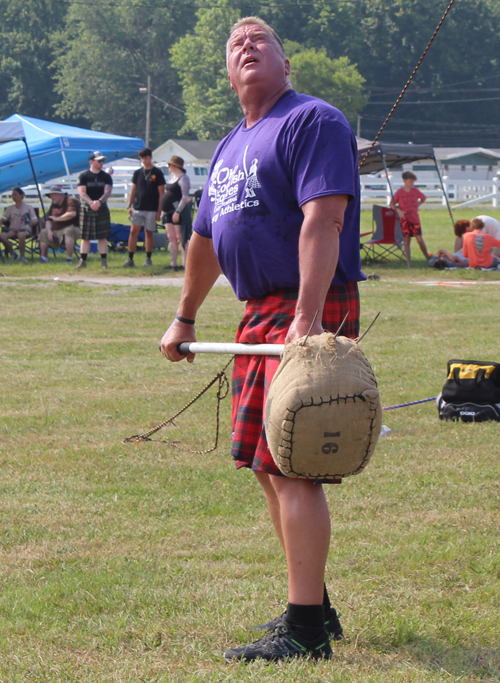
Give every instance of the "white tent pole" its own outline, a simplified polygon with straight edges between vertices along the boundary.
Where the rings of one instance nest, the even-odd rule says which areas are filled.
[[[61,145],[61,152],[64,164],[66,171],[67,177],[69,184],[72,197],[73,196],[75,196],[74,190],[73,187],[71,180],[69,168],[67,162],[67,161],[64,150]]]

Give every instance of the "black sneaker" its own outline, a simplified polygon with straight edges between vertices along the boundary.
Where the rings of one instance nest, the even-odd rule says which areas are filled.
[[[335,609],[332,607],[325,611],[325,628],[332,639],[339,642],[343,637],[343,630],[339,620],[340,613],[337,613]],[[252,630],[258,630],[270,632],[275,630],[280,625],[283,623],[287,613],[286,611],[281,615],[267,623],[251,627]]]
[[[285,623],[281,623],[275,630],[252,644],[239,648],[228,649],[224,654],[224,658],[228,663],[238,659],[248,662],[257,659],[264,659],[270,661],[275,661],[289,658],[308,657],[315,660],[332,658],[333,653],[330,645],[328,633],[324,630],[322,634],[314,640],[308,641],[294,633]]]

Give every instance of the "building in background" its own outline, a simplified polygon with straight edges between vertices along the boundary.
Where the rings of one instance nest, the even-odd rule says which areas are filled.
[[[442,176],[446,176],[452,180],[488,181],[498,175],[499,169],[500,154],[498,150],[479,148],[455,148],[435,147],[434,151],[439,167]],[[434,165],[427,159],[403,166],[402,171],[411,170],[417,174],[419,180],[433,180],[438,177]]]
[[[159,166],[165,166],[172,155],[179,156],[184,159],[187,173],[191,182],[191,195],[203,188],[208,178],[209,169],[211,160],[219,141],[211,140],[207,141],[174,139],[169,139],[153,151],[153,158],[155,163]]]

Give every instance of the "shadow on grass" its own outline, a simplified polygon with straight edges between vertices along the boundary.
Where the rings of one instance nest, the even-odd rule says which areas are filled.
[[[465,676],[475,676],[478,680],[493,681],[499,680],[500,670],[500,647],[489,648],[477,646],[471,646],[461,643],[457,635],[456,642],[435,639],[429,636],[423,636],[406,627],[403,623],[396,628],[391,644],[376,638],[370,639],[370,643],[379,651],[393,656],[398,660],[403,659],[419,667],[427,669],[431,672],[441,671],[450,675],[457,681]]]
[[[440,270],[429,267],[424,258],[414,258],[412,261],[412,267],[408,268],[406,263],[399,261],[383,262],[376,262],[363,259],[361,269],[367,275],[374,273],[381,277],[401,277],[405,279],[421,278],[423,277],[434,280],[487,281],[500,280],[500,271],[484,271],[472,269],[461,268]]]

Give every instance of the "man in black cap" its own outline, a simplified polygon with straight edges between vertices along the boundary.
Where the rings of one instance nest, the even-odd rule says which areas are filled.
[[[63,238],[67,254],[66,263],[73,263],[73,256],[75,243],[81,236],[79,225],[80,202],[74,197],[69,197],[60,185],[53,185],[46,195],[50,198],[52,203],[49,209],[45,226],[38,237],[40,245],[42,263],[48,263],[48,253],[49,247],[55,250],[61,246]]]
[[[80,174],[78,184],[78,191],[83,204],[80,216],[80,226],[82,234],[82,239],[80,252],[81,256],[77,268],[85,268],[88,254],[90,253],[90,240],[98,240],[98,248],[101,258],[101,266],[107,269],[108,238],[110,234],[110,213],[106,202],[111,194],[113,181],[110,175],[101,169],[106,157],[98,151],[94,151],[89,158],[91,169]]]

